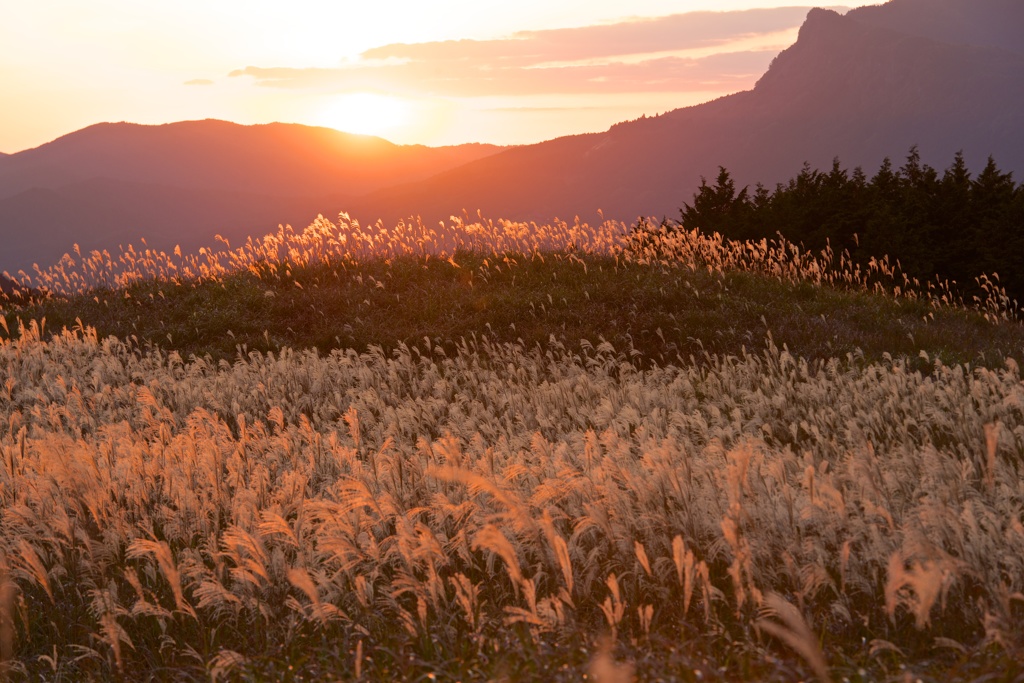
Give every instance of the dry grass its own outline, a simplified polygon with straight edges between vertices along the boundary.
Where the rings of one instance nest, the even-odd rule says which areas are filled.
[[[457,222],[431,230],[417,224],[364,230],[352,222],[322,220],[299,234],[287,229],[237,250],[207,251],[195,257],[173,257],[128,249],[115,262],[103,255],[68,259],[36,279],[52,294],[0,307],[0,317],[14,335],[32,320],[45,322],[44,335],[84,326],[140,345],[230,362],[252,350],[280,353],[283,348],[354,349],[364,353],[377,345],[389,353],[399,344],[422,345],[425,338],[453,353],[460,338],[575,348],[605,340],[644,363],[698,363],[707,355],[734,355],[761,347],[766,336],[798,355],[815,361],[855,354],[873,362],[888,356],[916,358],[921,350],[950,364],[969,363],[993,367],[1024,349],[1024,326],[989,323],[1015,315],[993,290],[983,310],[952,302],[942,288],[908,281],[883,260],[864,271],[828,251],[812,255],[784,242],[730,243],[717,236],[608,223],[595,227],[561,223],[549,226]],[[83,288],[86,280],[120,288]],[[917,369],[927,370],[929,364],[915,361]]]
[[[545,253],[609,256],[629,262],[722,272],[754,272],[787,282],[802,282],[867,290],[908,299],[922,299],[936,306],[964,306],[945,281],[922,282],[907,275],[886,257],[871,260],[866,267],[854,262],[847,253],[835,254],[829,247],[819,252],[808,252],[784,239],[737,242],[712,234],[642,220],[633,226],[610,220],[594,227],[584,223],[559,221],[543,224],[451,217],[451,221],[432,227],[411,219],[391,228],[381,224],[362,226],[342,212],[335,223],[321,216],[300,233],[284,225],[275,233],[234,248],[218,235],[219,248],[203,248],[191,255],[176,248],[172,254],[148,248],[144,241],[139,249],[130,244],[115,255],[103,250],[83,254],[77,245],[58,264],[29,273],[21,271],[12,279],[20,289],[12,295],[23,298],[28,291],[50,296],[65,296],[100,290],[124,291],[131,284],[144,281],[172,284],[217,281],[246,270],[273,283],[310,264],[353,264],[412,256],[449,260],[462,251],[496,258],[484,268],[499,268],[512,255],[534,256]],[[998,276],[982,275],[977,282],[983,295],[967,303],[995,321],[1016,318],[1017,306],[998,285]]]
[[[904,680],[904,676],[1017,676],[1024,649],[1024,384],[1014,360],[991,370],[928,360],[925,375],[901,359],[808,361],[767,341],[762,351],[710,357],[702,364],[637,364],[604,341],[578,351],[469,338],[449,349],[429,343],[368,351],[256,353],[218,364],[100,336],[88,325],[47,338],[35,323],[20,334],[0,340],[0,650],[5,673],[14,679],[321,679],[576,680],[587,671],[601,680],[699,680],[834,678]],[[729,257],[712,237],[675,235],[656,249],[617,252],[666,267],[758,270],[812,282],[835,277],[806,264],[790,269],[800,254],[765,256],[757,244]],[[616,231],[578,235],[562,227],[580,250]],[[272,278],[288,261],[247,263]]]

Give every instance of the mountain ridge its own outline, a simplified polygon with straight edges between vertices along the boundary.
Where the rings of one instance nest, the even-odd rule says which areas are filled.
[[[474,162],[472,172],[458,168],[436,177],[402,188],[387,188],[355,201],[353,214],[386,220],[416,210],[434,217],[464,209],[516,219],[572,218],[576,214],[595,221],[599,207],[605,215],[630,221],[640,215],[671,215],[698,185],[701,177],[712,176],[725,165],[741,185],[763,182],[771,186],[796,174],[804,163],[827,168],[837,156],[848,167],[876,168],[885,158],[903,155],[916,144],[926,164],[945,165],[962,149],[970,167],[978,168],[993,154],[1003,168],[1024,172],[1024,141],[1015,123],[1024,117],[1024,55],[988,45],[952,44],[879,25],[882,21],[860,22],[856,14],[817,9],[810,11],[795,44],[781,52],[753,89],[652,117],[617,124],[608,131],[589,138],[566,138],[508,151]],[[574,197],[551,198],[551,188],[575,189]],[[905,0],[895,0],[887,5],[901,10]],[[524,166],[544,171],[522,172]]]
[[[249,126],[211,119],[149,126],[129,123],[99,123],[63,136],[44,145],[0,158],[0,271],[30,270],[33,264],[50,265],[79,242],[85,250],[109,249],[145,238],[151,246],[168,251],[179,245],[188,250],[211,244],[218,233],[236,242],[274,230],[282,222],[304,227],[319,214],[340,210],[351,198],[379,186],[425,178],[437,171],[497,152],[502,147],[478,144],[431,148],[421,145],[398,145],[380,138],[344,133],[333,129],[280,123]],[[148,210],[140,204],[143,197],[151,203]]]
[[[915,145],[924,163],[943,168],[961,150],[970,169],[978,169],[993,155],[1003,169],[1024,174],[1024,36],[1024,6],[1003,0],[892,0],[884,5],[859,8],[842,15],[826,9],[811,9],[794,44],[780,53],[753,88],[701,104],[618,124],[603,132],[575,135],[517,147],[476,146],[437,148],[396,146],[384,140],[288,124],[243,127],[225,122],[181,122],[158,127],[167,150],[160,156],[114,164],[110,152],[82,154],[79,165],[56,170],[46,160],[53,150],[100,133],[154,131],[135,124],[106,124],[86,134],[80,131],[38,148],[0,158],[0,236],[7,247],[0,256],[0,270],[24,267],[30,246],[36,261],[56,260],[72,244],[11,246],[16,232],[24,243],[43,235],[66,240],[66,219],[92,225],[100,219],[81,215],[92,204],[104,204],[110,224],[80,231],[83,248],[108,247],[129,232],[155,243],[211,244],[217,232],[236,242],[287,221],[300,228],[317,215],[345,211],[364,224],[420,216],[427,224],[461,214],[542,222],[606,217],[629,221],[641,216],[671,216],[690,198],[703,177],[712,177],[724,165],[740,186],[762,182],[770,186],[793,177],[804,164],[826,169],[837,157],[845,167],[873,171],[886,158],[899,158]],[[150,196],[166,213],[159,219],[112,205],[133,203],[118,195]],[[183,160],[179,134],[204,129],[201,162]],[[207,192],[240,193],[234,214],[227,201],[214,201]],[[351,152],[342,164],[326,152],[345,141]],[[92,194],[81,194],[78,183],[106,176]],[[274,144],[256,145],[244,135],[269,132]],[[312,130],[302,153],[292,138],[299,130]],[[49,205],[38,194],[22,194],[36,187],[49,188]],[[370,157],[385,161],[371,168]]]
[[[30,187],[52,187],[98,175],[120,180],[136,180],[181,187],[223,187],[227,189],[264,191],[284,195],[312,195],[335,190],[339,178],[349,182],[349,194],[356,194],[392,178],[396,172],[411,177],[429,175],[437,162],[458,163],[503,149],[499,146],[478,144],[431,148],[421,145],[398,145],[378,137],[346,133],[328,128],[281,123],[244,125],[213,119],[150,126],[123,122],[95,124],[34,148],[11,155],[0,169],[0,197],[10,196]],[[11,176],[16,172],[23,173],[27,170],[61,168],[65,175],[42,175],[19,182]],[[375,163],[380,169],[354,165]]]

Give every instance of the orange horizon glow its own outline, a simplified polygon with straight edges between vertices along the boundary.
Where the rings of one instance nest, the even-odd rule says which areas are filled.
[[[482,7],[468,0],[439,0],[431,6],[401,1],[370,6],[325,6],[316,0],[296,0],[286,9],[268,2],[182,0],[172,6],[149,6],[122,0],[101,0],[85,5],[67,0],[45,3],[18,3],[7,9],[0,35],[0,90],[11,105],[0,107],[0,152],[15,153],[99,122],[165,123],[212,118],[247,124],[287,122],[330,127],[347,132],[379,136],[399,144],[451,145],[463,143],[526,144],[571,134],[601,131],[620,121],[654,115],[751,88],[778,52],[792,43],[808,9],[765,0],[634,0],[627,16],[613,0],[523,0],[513,6]]]
[[[414,103],[404,98],[386,94],[369,92],[354,92],[325,98],[325,103],[310,117],[314,123],[348,133],[377,136],[386,138],[400,129],[410,125],[414,117]]]

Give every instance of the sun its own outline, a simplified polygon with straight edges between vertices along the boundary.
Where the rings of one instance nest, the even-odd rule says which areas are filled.
[[[318,123],[344,132],[385,137],[409,124],[411,120],[411,104],[403,98],[379,93],[361,92],[338,95],[331,97],[320,110],[317,116]]]

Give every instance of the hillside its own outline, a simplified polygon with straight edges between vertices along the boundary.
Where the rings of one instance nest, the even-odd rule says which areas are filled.
[[[1024,26],[1024,6],[1014,0],[977,0],[968,3],[961,0],[897,0],[878,5],[870,5],[853,9],[846,15],[859,22],[910,35],[928,38],[946,43],[996,48],[1024,55],[1024,42],[1021,37]]]
[[[6,246],[0,256],[0,271],[50,265],[78,242],[86,251],[97,248],[116,250],[117,245],[145,238],[152,247],[169,250],[180,244],[185,250],[211,244],[216,233],[236,242],[274,230],[279,223],[308,224],[321,212],[335,212],[354,196],[395,182],[416,180],[498,151],[493,145],[473,145],[437,148],[396,145],[379,138],[346,134],[330,129],[287,124],[245,126],[207,119],[151,127],[124,123],[94,125],[33,149],[0,158],[0,237]]]
[[[386,233],[384,240],[358,226],[320,220],[302,232],[280,230],[254,245],[209,251],[200,257],[131,255],[117,264],[102,258],[83,258],[48,273],[40,283],[58,294],[27,304],[15,296],[0,311],[11,331],[32,320],[46,320],[50,333],[87,324],[99,333],[190,355],[230,361],[245,350],[276,354],[286,347],[330,352],[338,348],[393,350],[403,345],[436,344],[452,352],[467,338],[488,338],[493,342],[576,349],[605,340],[643,364],[688,363],[713,355],[738,355],[759,348],[767,337],[802,357],[817,361],[850,355],[873,361],[900,354],[916,365],[918,353],[949,363],[997,364],[1024,351],[1024,331],[1018,324],[989,325],[982,314],[1013,317],[997,299],[984,302],[982,308],[934,306],[928,300],[953,299],[945,289],[909,288],[887,264],[861,271],[828,252],[802,254],[786,242],[736,244],[695,230],[632,232],[625,224],[529,226],[508,222],[449,226],[442,231],[418,223]],[[647,239],[667,240],[681,256],[657,255],[658,268],[649,263]],[[87,273],[98,273],[112,286],[93,289],[80,287]],[[898,285],[902,296],[868,294],[872,290],[893,292]],[[845,283],[836,288],[815,286],[832,281]]]
[[[882,6],[841,15],[829,10],[811,10],[795,44],[781,53],[752,90],[658,116],[617,125],[605,133],[569,137],[506,151],[419,183],[379,191],[351,205],[355,216],[394,218],[414,210],[432,218],[460,208],[519,219],[545,220],[551,216],[592,218],[597,207],[607,216],[628,220],[640,215],[673,215],[698,186],[701,176],[713,177],[720,165],[729,168],[740,185],[762,182],[771,187],[796,173],[804,162],[825,169],[837,155],[849,167],[877,168],[885,157],[899,159],[916,144],[925,162],[939,166],[961,149],[970,167],[980,167],[993,154],[1004,169],[1024,173],[1024,140],[1017,123],[1024,118],[1024,25],[1019,5],[1000,0],[924,2],[895,0]]]
[[[380,138],[343,133],[332,129],[281,123],[245,126],[224,121],[204,120],[152,126],[124,123],[102,123],[83,129],[36,148],[10,155],[0,167],[0,197],[8,197],[32,188],[54,188],[95,178],[183,188],[306,197],[326,195],[354,196],[386,184],[420,178],[492,153],[501,149],[487,144],[434,148],[417,145],[397,145]]]
[[[858,275],[827,254],[808,255],[785,243],[729,243],[696,231],[627,235],[616,224],[539,226],[553,251],[531,250],[532,236],[519,224],[464,225],[446,234],[462,249],[433,256],[420,252],[423,228],[375,241],[356,227],[319,223],[301,234],[277,233],[278,244],[145,266],[179,266],[173,276],[26,305],[5,304],[0,330],[0,570],[0,622],[9,626],[1,669],[35,681],[60,675],[73,680],[332,680],[603,680],[610,670],[645,681],[946,680],[1012,679],[1020,674],[1024,639],[1018,595],[1024,591],[1024,528],[1020,521],[1024,328],[993,313],[941,304],[926,292],[892,291],[899,273]],[[181,273],[200,265],[206,274],[189,280]]]
[[[892,0],[884,5],[860,8],[844,15],[828,10],[811,10],[795,44],[781,53],[753,89],[700,105],[613,126],[610,130],[507,149],[475,144],[442,149],[394,145],[383,140],[294,125],[240,126],[214,120],[163,125],[99,124],[40,147],[0,158],[0,272],[52,263],[77,242],[87,251],[143,238],[159,249],[208,247],[219,233],[235,244],[286,223],[302,227],[321,213],[330,217],[343,210],[367,224],[381,219],[387,226],[416,214],[431,224],[462,212],[544,222],[554,217],[596,219],[599,208],[610,218],[633,221],[638,216],[674,216],[706,177],[713,177],[723,165],[741,186],[761,182],[770,187],[796,174],[804,163],[826,169],[837,156],[848,167],[877,168],[885,157],[899,159],[916,144],[924,163],[940,167],[962,149],[968,167],[981,168],[992,154],[1003,169],[1024,174],[1024,139],[1018,126],[1024,114],[1024,10],[1009,0]]]

